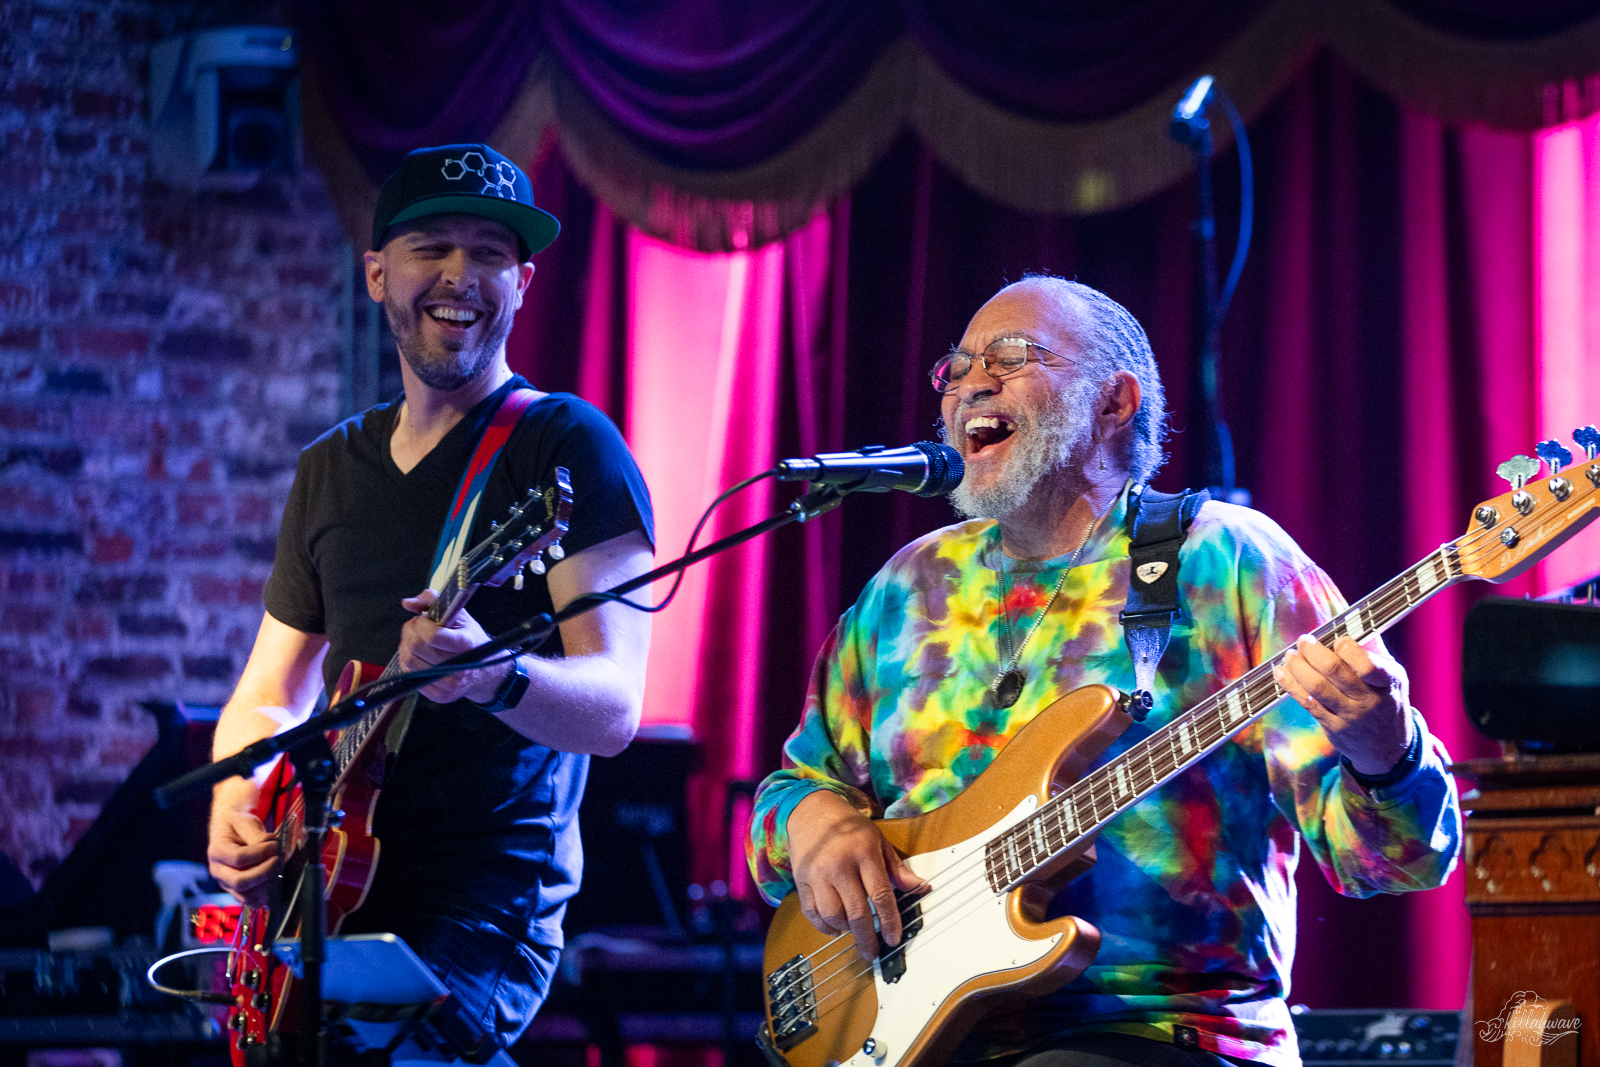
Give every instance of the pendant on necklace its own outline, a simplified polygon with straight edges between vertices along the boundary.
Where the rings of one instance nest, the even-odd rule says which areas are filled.
[[[994,690],[994,700],[997,708],[1009,708],[1018,700],[1026,682],[1026,675],[1021,669],[1013,669],[1006,672],[999,681]]]

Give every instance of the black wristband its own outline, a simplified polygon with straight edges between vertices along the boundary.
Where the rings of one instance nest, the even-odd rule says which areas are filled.
[[[1420,764],[1422,751],[1422,726],[1412,718],[1412,739],[1405,753],[1390,771],[1380,775],[1368,775],[1356,770],[1347,757],[1341,756],[1341,761],[1357,783],[1367,790],[1386,788],[1398,784]]]
[[[522,668],[519,655],[511,661],[511,671],[491,700],[486,703],[466,701],[485,713],[497,714],[515,707],[520,703],[530,683],[530,678]]]

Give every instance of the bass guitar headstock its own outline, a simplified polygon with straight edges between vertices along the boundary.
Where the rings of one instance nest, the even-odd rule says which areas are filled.
[[[525,563],[533,574],[543,574],[546,569],[545,557],[554,562],[565,557],[559,540],[567,533],[573,499],[569,473],[566,467],[556,467],[554,484],[547,487],[530,489],[523,500],[511,508],[506,519],[495,526],[491,535],[480,542],[462,559],[467,580],[462,586],[501,585],[508,579],[514,579],[514,589],[522,589],[522,569]]]
[[[1574,431],[1573,439],[1588,458],[1573,464],[1571,452],[1555,439],[1539,443],[1535,450],[1538,459],[1518,454],[1500,465],[1496,472],[1512,484],[1511,491],[1477,505],[1467,532],[1455,542],[1460,568],[1466,575],[1501,583],[1524,572],[1582,529],[1600,513],[1600,430],[1591,424]],[[1549,478],[1541,478],[1541,466],[1548,467]]]

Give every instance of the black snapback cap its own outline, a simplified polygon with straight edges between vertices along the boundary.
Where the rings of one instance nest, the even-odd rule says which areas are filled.
[[[553,215],[535,206],[530,181],[522,169],[494,149],[484,144],[456,144],[412,150],[380,188],[373,224],[372,249],[382,248],[387,230],[398,224],[438,214],[466,214],[502,223],[517,235],[523,261],[548,247],[558,234],[561,225]]]

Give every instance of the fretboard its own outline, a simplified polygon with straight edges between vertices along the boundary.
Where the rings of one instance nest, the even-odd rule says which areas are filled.
[[[1042,805],[1035,813],[986,844],[986,874],[995,893],[1010,891],[1062,854],[1079,845],[1120,814],[1194,764],[1256,720],[1286,695],[1273,678],[1273,671],[1290,650],[1284,649],[1087,775]],[[1315,630],[1313,636],[1327,646],[1343,635],[1360,642],[1385,631],[1441,588],[1465,580],[1451,542]]]
[[[387,701],[371,706],[358,718],[341,729],[333,748],[337,779],[342,781],[343,776],[374,730],[384,719],[387,711],[398,701]],[[464,555],[454,575],[449,579],[428,612],[428,617],[436,623],[444,624],[465,606],[468,598],[461,595],[462,586],[466,580],[468,561]],[[377,680],[386,679],[400,672],[397,650]]]

